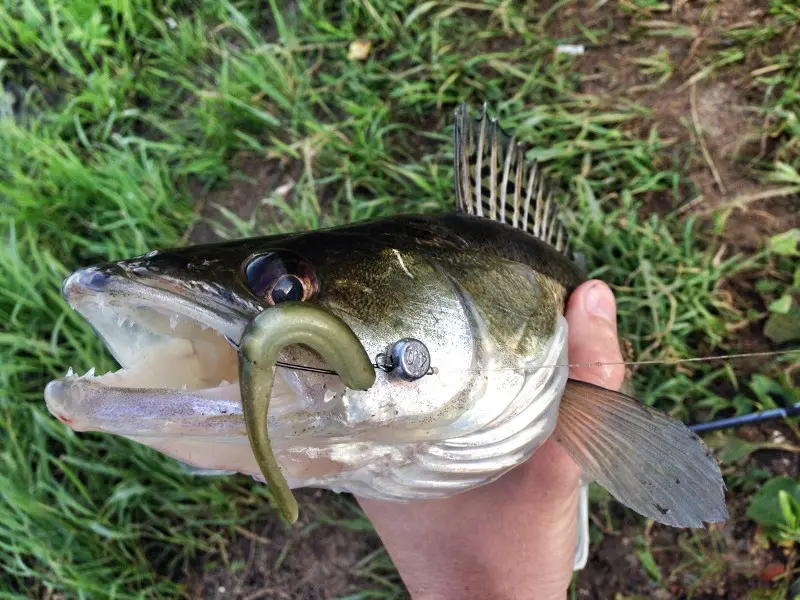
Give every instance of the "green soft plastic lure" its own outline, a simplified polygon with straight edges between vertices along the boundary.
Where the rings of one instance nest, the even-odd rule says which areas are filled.
[[[293,524],[298,518],[298,506],[271,448],[267,424],[269,403],[280,349],[286,345],[302,344],[314,350],[339,375],[346,386],[358,390],[368,389],[375,381],[376,371],[369,357],[351,328],[339,318],[315,305],[298,302],[286,302],[266,309],[254,318],[245,330],[240,343],[240,382],[243,413],[252,449],[263,475],[272,489],[277,505],[285,517]]]

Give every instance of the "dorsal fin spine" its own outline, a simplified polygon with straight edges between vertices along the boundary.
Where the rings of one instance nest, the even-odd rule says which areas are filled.
[[[487,105],[483,104],[482,113],[479,119],[469,118],[466,105],[462,104],[461,109],[456,111],[455,151],[454,158],[457,210],[468,214],[492,219],[529,233],[567,255],[569,240],[560,218],[553,191],[547,188],[540,166],[536,160],[528,160],[525,155],[526,149],[522,143],[518,143],[516,133],[510,136],[499,127],[496,119],[487,117]],[[484,174],[487,160],[489,173],[487,191]]]
[[[521,195],[523,190],[523,179],[524,161],[521,159],[524,155],[522,151],[521,145],[518,145],[516,151],[519,157],[516,162],[515,183],[514,189],[513,208],[514,208],[512,224],[514,228],[518,228],[519,224]]]
[[[491,124],[492,128],[491,135],[491,164],[490,175],[491,181],[496,181],[497,177],[498,163],[498,155],[499,151],[498,147],[497,124],[496,120],[493,119]],[[492,185],[490,187],[490,217],[493,221],[497,219],[497,207],[496,186]]]
[[[475,191],[476,213],[479,216],[483,216],[482,187],[483,178],[482,175],[483,148],[486,130],[486,122],[487,106],[484,102],[478,138],[476,169],[476,182]]]
[[[549,223],[548,228],[548,239],[553,246],[555,243],[556,230],[558,225],[558,221],[557,220],[558,214],[554,196],[551,191],[549,198],[551,205],[551,214]]]
[[[506,155],[506,159],[504,165],[503,177],[501,189],[501,223],[506,223],[507,192],[508,184],[508,178],[512,159],[515,155],[516,146],[515,139],[512,138],[512,142],[508,145],[509,149]]]
[[[524,211],[523,224],[523,231],[527,231],[527,227],[529,218],[529,209],[532,198],[534,185],[538,171],[538,164],[534,163],[531,169],[527,188]]]
[[[539,182],[536,200],[534,224],[534,236],[540,237],[542,233],[542,218],[543,198],[544,192],[542,180],[540,178]]]
[[[542,222],[542,239],[547,242],[549,235],[549,230],[550,206],[550,195],[548,194],[546,199],[544,203],[544,208]]]
[[[463,120],[462,125],[462,136],[461,143],[466,148],[466,152],[461,153],[460,157],[462,164],[463,189],[464,193],[463,203],[465,204],[468,214],[473,214],[473,207],[471,201],[471,183],[469,175],[469,157],[471,142],[470,137],[470,125],[465,111],[462,115]]]

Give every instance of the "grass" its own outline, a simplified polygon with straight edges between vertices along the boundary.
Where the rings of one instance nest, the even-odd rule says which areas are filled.
[[[658,118],[637,103],[647,92],[691,78],[698,84],[734,77],[745,88],[760,122],[758,147],[738,166],[762,189],[800,189],[800,47],[795,41],[800,16],[791,1],[771,0],[764,21],[725,22],[715,2],[702,3],[697,26],[672,20],[661,2],[625,0],[585,14],[574,3],[354,1],[240,2],[31,2],[0,1],[0,219],[4,232],[0,256],[0,597],[176,597],[186,593],[182,574],[204,556],[224,553],[236,527],[274,518],[267,491],[243,478],[205,479],[187,477],[174,463],[142,447],[101,435],[75,435],[48,415],[41,396],[44,384],[70,367],[111,369],[113,362],[83,322],[60,299],[60,283],[73,267],[185,242],[185,233],[198,218],[203,190],[235,183],[236,159],[280,161],[295,173],[289,199],[264,190],[265,206],[252,217],[232,217],[222,225],[232,235],[310,228],[393,214],[448,209],[452,205],[451,112],[462,100],[488,104],[507,128],[516,128],[553,180],[569,193],[572,235],[594,275],[609,280],[618,295],[621,331],[638,359],[668,359],[748,349],[743,331],[760,331],[770,304],[798,286],[793,256],[771,250],[766,236],[756,251],[720,254],[732,212],[725,204],[703,216],[673,211],[697,195],[686,170],[705,168],[699,146],[693,145],[689,162],[676,158],[676,141],[660,132]],[[798,397],[791,355],[741,369],[735,362],[637,368],[634,383],[640,398],[689,421],[771,407]],[[647,81],[632,97],[610,100],[581,92],[582,75],[574,59],[556,52],[558,43],[582,43],[594,49],[620,40],[642,44],[642,52],[629,61]],[[396,597],[402,593],[385,555],[379,551],[354,567],[364,586],[351,597]],[[709,27],[726,44],[702,49],[686,73],[651,40],[686,40],[686,30]],[[707,541],[684,542],[679,568],[703,578]],[[732,491],[747,500],[760,477],[725,465]],[[348,60],[349,44],[356,39],[372,43],[367,61]],[[648,572],[668,574],[642,545]],[[603,519],[618,519],[601,500],[594,506]],[[352,518],[319,521],[353,529]]]

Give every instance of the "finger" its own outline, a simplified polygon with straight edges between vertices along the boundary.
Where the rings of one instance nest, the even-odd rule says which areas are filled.
[[[569,328],[568,345],[569,363],[621,363],[623,359],[620,348],[617,331],[616,304],[613,292],[603,281],[591,280],[580,285],[572,294],[568,302],[566,313]],[[570,377],[619,391],[625,376],[625,366],[620,364],[606,364],[601,366],[582,366],[570,368]]]

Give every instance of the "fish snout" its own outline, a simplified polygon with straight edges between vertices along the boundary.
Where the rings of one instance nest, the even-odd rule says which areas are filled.
[[[82,417],[80,409],[82,395],[79,388],[72,382],[62,379],[49,382],[44,392],[46,406],[51,414],[60,421],[75,431],[85,431],[91,429],[87,426],[86,419]]]
[[[96,266],[81,269],[74,272],[64,281],[62,288],[62,296],[70,302],[70,299],[83,294],[93,294],[105,292],[113,277],[107,270]]]

